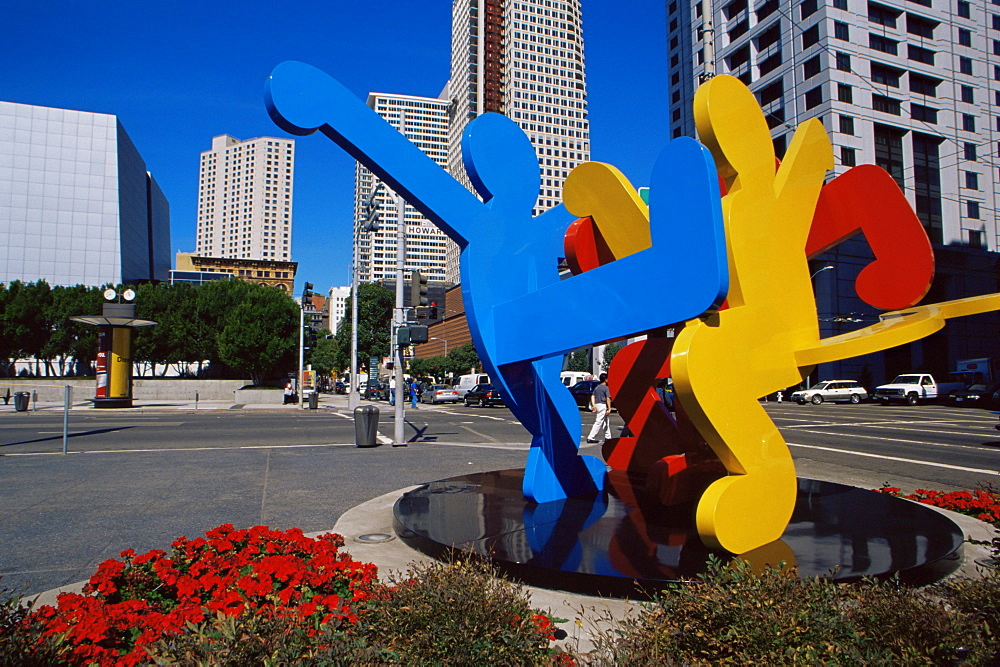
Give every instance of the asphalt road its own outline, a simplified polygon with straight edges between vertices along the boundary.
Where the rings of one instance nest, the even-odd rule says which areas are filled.
[[[466,408],[460,406],[423,406],[407,413],[407,447],[355,448],[353,417],[345,411],[219,411],[144,413],[70,413],[69,456],[62,455],[62,416],[59,412],[0,413],[0,585],[33,593],[87,578],[99,562],[124,550],[168,549],[173,537],[193,536],[222,523],[298,527],[307,532],[329,530],[341,514],[358,503],[403,487],[468,472],[524,466],[528,435],[505,408]],[[974,488],[982,482],[1000,483],[1000,433],[993,428],[997,415],[983,411],[932,406],[903,407],[772,404],[765,406],[785,435],[802,474],[870,487],[885,481],[904,487]],[[391,408],[381,405],[380,438],[385,443],[393,431]],[[598,445],[584,446],[581,451],[599,455]],[[582,412],[585,434],[593,417]],[[615,432],[623,424],[614,414]]]

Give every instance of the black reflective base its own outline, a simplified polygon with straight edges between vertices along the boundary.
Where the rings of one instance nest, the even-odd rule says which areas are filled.
[[[522,470],[505,470],[460,476],[427,484],[403,495],[394,505],[395,530],[405,543],[433,557],[443,557],[453,548],[491,559],[506,573],[528,584],[595,595],[636,596],[650,593],[670,582],[693,577],[705,569],[709,551],[700,540],[693,525],[694,504],[666,507],[645,499],[641,485],[618,473],[607,493],[540,504],[526,501],[521,492]],[[963,534],[956,524],[937,511],[917,503],[839,484],[800,479],[796,510],[781,540],[743,556],[754,564],[795,562],[801,577],[820,576],[847,581],[866,576],[884,577],[897,573],[909,581],[934,581],[959,566]]]
[[[91,400],[93,400],[95,408],[129,408],[133,407],[133,399],[129,397],[108,398],[102,397],[96,397]]]

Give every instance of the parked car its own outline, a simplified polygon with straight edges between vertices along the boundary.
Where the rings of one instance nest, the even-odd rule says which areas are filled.
[[[819,382],[808,389],[792,392],[791,399],[801,405],[810,402],[817,405],[827,401],[845,401],[855,404],[860,403],[868,398],[868,392],[857,381],[849,380],[829,380]]]
[[[876,387],[873,398],[877,401],[887,405],[892,402],[902,402],[912,406],[922,401],[929,401],[946,398],[951,391],[964,389],[965,385],[961,383],[949,383],[937,382],[932,375],[924,373],[910,373],[897,376],[888,384]]]
[[[497,405],[505,405],[504,400],[499,391],[490,384],[477,384],[466,393],[463,400],[466,407],[477,405],[481,407],[491,407]]]
[[[947,398],[947,402],[951,405],[958,407],[978,407],[990,409],[997,409],[1000,405],[997,401],[1000,396],[1000,385],[994,384],[973,384],[965,389],[952,391]]]
[[[346,394],[346,384],[341,381],[337,381],[334,386],[334,394]]]
[[[591,396],[594,390],[601,382],[597,380],[586,380],[575,383],[569,390],[573,396],[578,407],[583,408],[589,408]]]
[[[435,404],[441,402],[446,402],[457,403],[460,399],[456,390],[448,385],[437,384],[431,386],[421,394],[420,399],[421,403],[428,403]]]

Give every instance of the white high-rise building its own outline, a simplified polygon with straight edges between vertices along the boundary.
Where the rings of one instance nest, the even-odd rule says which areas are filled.
[[[358,275],[361,282],[375,282],[394,279],[396,274],[397,213],[394,193],[367,169],[358,164],[356,168],[354,205],[355,234],[358,241]],[[379,93],[370,93],[367,104],[397,129],[403,126],[403,134],[413,143],[442,167],[446,166],[448,155],[448,101],[442,99]],[[415,270],[430,281],[444,281],[447,237],[442,231],[410,205],[406,205],[404,214],[406,227],[405,278]],[[375,209],[379,218],[377,231],[362,232],[367,217],[366,204],[374,192]]]
[[[671,0],[667,7],[672,136],[695,136],[692,108],[693,93],[706,69],[706,36],[712,35],[706,20],[710,11],[714,28],[715,72],[736,76],[749,86],[764,109],[779,157],[783,154],[795,127],[808,118],[821,118],[833,142],[838,175],[855,164],[876,164],[886,169],[899,183],[935,245],[1000,250],[995,213],[998,187],[997,166],[1000,149],[1000,11],[997,0],[801,0],[729,1]]]
[[[468,122],[483,112],[498,112],[507,115],[523,129],[535,147],[542,173],[542,182],[535,210],[538,214],[560,203],[563,181],[574,167],[590,159],[589,123],[587,118],[583,36],[580,0],[453,0],[451,75],[446,94],[453,107],[449,146],[449,171],[467,183],[461,160],[460,139]],[[450,243],[448,261],[448,280],[459,281],[457,247]]]
[[[327,307],[329,318],[329,332],[336,334],[340,325],[346,314],[346,306],[351,294],[351,286],[343,287],[331,287],[328,292]]]
[[[209,257],[287,261],[291,260],[292,212],[295,141],[285,138],[264,137],[243,141],[227,135],[213,137],[212,149],[201,154],[196,255]]]

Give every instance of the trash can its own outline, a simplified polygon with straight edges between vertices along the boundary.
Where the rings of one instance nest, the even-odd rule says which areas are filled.
[[[368,405],[356,407],[354,413],[356,444],[357,447],[373,447],[377,445],[377,431],[379,415],[379,410],[376,406]]]
[[[308,399],[308,407],[313,410],[318,409],[318,392],[314,390],[309,394]]]
[[[27,411],[29,406],[30,394],[29,392],[21,391],[14,393],[15,410],[19,412]]]

